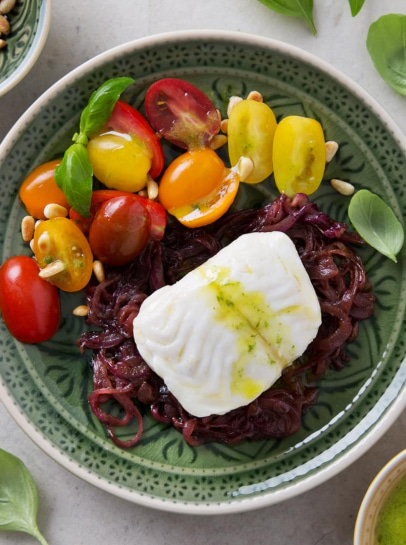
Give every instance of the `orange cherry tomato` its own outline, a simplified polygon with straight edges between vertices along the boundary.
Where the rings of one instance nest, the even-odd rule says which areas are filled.
[[[41,269],[51,265],[59,271],[47,277],[47,280],[64,291],[73,292],[83,289],[89,281],[92,273],[93,256],[88,241],[77,225],[71,219],[58,217],[41,222],[35,230],[33,251],[38,264]]]
[[[217,154],[208,148],[185,152],[173,161],[165,171],[160,183],[159,192],[159,199],[162,205],[170,214],[175,216],[180,222],[188,227],[198,227],[212,223],[226,213],[236,197],[240,180],[237,172],[226,168],[223,162]]]
[[[27,177],[22,184],[19,191],[19,195],[28,213],[35,218],[40,219],[46,219],[44,215],[44,209],[47,204],[55,203],[63,206],[69,209],[69,205],[61,189],[57,186],[54,175],[56,167],[61,163],[61,159],[57,159],[43,164],[34,169]]]

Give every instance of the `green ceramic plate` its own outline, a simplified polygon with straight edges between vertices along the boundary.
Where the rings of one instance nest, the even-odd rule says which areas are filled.
[[[71,317],[71,309],[79,302],[63,296],[64,319],[62,327],[53,340],[40,346],[25,346],[12,339],[3,326],[1,330],[0,394],[10,412],[32,439],[64,466],[91,483],[129,500],[164,510],[188,513],[224,513],[252,509],[281,501],[319,484],[343,469],[363,453],[384,433],[406,404],[405,313],[406,296],[405,253],[401,254],[397,265],[366,247],[362,253],[377,298],[376,311],[372,319],[361,324],[359,336],[350,349],[351,361],[341,373],[332,371],[321,381],[319,404],[304,417],[302,431],[286,440],[244,442],[236,446],[213,445],[191,448],[183,440],[180,434],[145,417],[146,431],[137,447],[129,451],[120,450],[107,439],[104,430],[91,413],[86,401],[92,383],[87,360],[79,354],[75,342],[82,329],[81,319]],[[202,88],[224,112],[229,95],[246,95],[249,90],[258,89],[279,117],[289,114],[302,114],[320,119],[328,139],[340,142],[339,152],[327,169],[326,180],[336,177],[350,181],[358,188],[366,187],[377,193],[390,204],[400,219],[406,212],[406,174],[405,139],[380,106],[356,85],[328,65],[302,51],[274,41],[238,33],[216,32],[186,32],[146,38],[109,51],[78,68],[55,85],[36,102],[11,131],[0,149],[1,199],[1,258],[30,251],[22,244],[19,225],[24,212],[16,198],[17,190],[24,176],[36,165],[61,154],[77,126],[80,112],[92,91],[108,78],[125,75],[134,77],[137,82],[125,98],[137,107],[142,105],[145,89],[156,79],[166,76],[182,77]],[[326,181],[314,197],[324,210],[341,221],[347,218],[348,199],[334,192]],[[239,205],[257,204],[275,195],[272,182],[250,187],[239,198]]]
[[[17,0],[15,7],[7,16],[9,19],[11,27],[11,34],[5,38],[7,42],[7,47],[0,50],[0,96],[5,94],[24,78],[34,65],[38,58],[42,50],[49,32],[51,17],[51,0]]]

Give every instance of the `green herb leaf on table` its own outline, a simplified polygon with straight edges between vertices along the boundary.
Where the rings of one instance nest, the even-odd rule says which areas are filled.
[[[86,147],[86,146],[80,143],[75,143],[66,150],[62,161],[55,171],[55,179],[59,188],[62,190],[70,206],[83,217],[89,217],[93,183],[93,170]]]
[[[34,481],[26,466],[20,459],[9,453],[0,449],[0,530],[7,531],[21,531],[32,535],[43,545],[47,545],[47,542],[40,532],[37,525],[38,499],[38,492]]]
[[[116,103],[124,90],[134,82],[133,78],[123,77],[108,80],[99,87],[91,96],[87,105],[82,113],[80,121],[80,133],[90,136],[99,130],[108,120]]]
[[[388,14],[381,17],[370,26],[367,38],[367,48],[374,64],[377,70],[386,83],[390,85],[394,90],[403,95],[406,95],[406,15],[396,14]]]
[[[313,14],[313,0],[258,0],[268,7],[276,12],[286,15],[300,17],[304,19],[309,25],[313,33],[316,34],[316,28],[314,23]]]
[[[397,261],[396,256],[402,247],[404,242],[404,231],[401,224],[390,207],[379,197],[368,190],[359,190],[352,198],[348,210],[349,217],[355,229],[367,243],[378,251],[392,260],[396,263]]]
[[[351,13],[354,18],[360,11],[364,4],[365,0],[349,0],[349,2],[351,9]]]

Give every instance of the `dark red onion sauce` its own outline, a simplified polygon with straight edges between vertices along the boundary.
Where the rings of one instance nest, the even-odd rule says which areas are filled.
[[[362,239],[355,233],[348,232],[345,224],[335,221],[325,214],[302,193],[291,199],[284,195],[262,208],[239,211],[228,215],[211,226],[190,230],[176,222],[168,224],[163,241],[149,244],[143,252],[127,266],[106,269],[106,280],[97,285],[92,283],[87,289],[87,302],[89,306],[88,324],[102,329],[88,331],[80,337],[78,344],[81,349],[92,349],[93,391],[89,397],[89,403],[95,415],[106,427],[109,436],[118,446],[131,447],[137,443],[143,431],[143,423],[138,403],[149,406],[150,413],[158,421],[172,425],[181,432],[189,445],[199,445],[208,442],[236,443],[246,438],[255,439],[284,438],[300,429],[302,414],[316,402],[317,388],[312,384],[323,376],[328,368],[341,369],[349,359],[345,347],[357,337],[359,321],[369,318],[373,312],[375,299],[361,259],[348,244],[363,244]],[[200,418],[190,415],[167,389],[162,379],[154,373],[140,355],[133,339],[132,323],[146,297],[164,285],[174,283],[242,234],[277,230],[285,232],[293,241],[319,298],[322,314],[322,323],[316,337],[302,356],[283,372],[278,382],[249,404],[222,415]],[[123,442],[115,435],[115,428],[127,425],[134,417],[138,422],[138,431],[133,438]],[[124,416],[120,419],[104,411],[103,405],[112,399],[122,407]]]

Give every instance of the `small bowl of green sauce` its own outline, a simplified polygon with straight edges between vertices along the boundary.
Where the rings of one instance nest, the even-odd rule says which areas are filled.
[[[373,480],[368,489],[361,504],[357,517],[354,534],[354,545],[406,545],[406,450],[403,450],[388,462]]]

